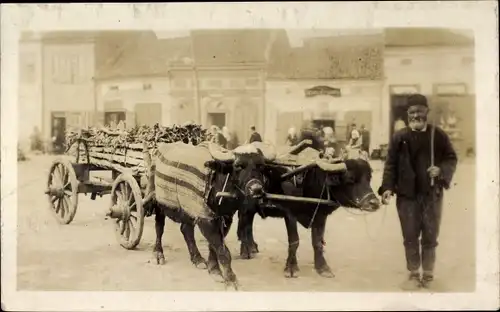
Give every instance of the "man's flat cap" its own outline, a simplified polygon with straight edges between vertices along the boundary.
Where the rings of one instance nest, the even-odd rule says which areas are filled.
[[[408,97],[408,103],[407,107],[410,108],[408,107],[419,105],[423,106],[428,107],[428,104],[427,99],[424,95],[420,94],[413,94]]]

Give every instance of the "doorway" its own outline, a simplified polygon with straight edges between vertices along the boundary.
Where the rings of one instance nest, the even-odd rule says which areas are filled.
[[[125,122],[126,120],[126,115],[124,111],[107,111],[109,112],[105,112],[104,117],[106,126],[109,126],[113,123],[115,127],[121,121]]]
[[[312,121],[314,127],[321,130],[325,127],[331,127],[335,133],[335,120],[331,119],[315,119]]]
[[[65,144],[66,122],[66,118],[63,113],[52,113],[51,123],[51,127],[52,149],[54,153],[58,154],[63,153],[65,149]]]
[[[389,128],[390,137],[392,138],[395,129],[395,125],[396,121],[401,120],[408,126],[407,109],[408,99],[411,94],[390,94],[390,121],[389,125],[390,129]]]
[[[226,126],[226,114],[224,113],[208,113],[207,118],[208,125],[210,126],[214,125],[222,129],[222,127]]]

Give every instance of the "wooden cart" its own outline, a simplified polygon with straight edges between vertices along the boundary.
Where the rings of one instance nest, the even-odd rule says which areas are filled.
[[[74,218],[78,207],[79,194],[89,195],[92,200],[107,194],[111,194],[111,202],[106,215],[114,220],[117,239],[122,247],[129,249],[135,248],[139,243],[143,232],[145,212],[154,195],[151,191],[148,177],[151,160],[149,152],[140,144],[129,145],[122,153],[113,148],[104,146],[93,146],[89,147],[88,140],[80,136],[68,149],[76,145],[75,162],[70,161],[67,157],[61,157],[53,162],[49,172],[46,191],[51,211],[54,217],[62,224],[70,224]],[[90,173],[96,171],[111,171],[112,175],[111,179],[91,180]]]

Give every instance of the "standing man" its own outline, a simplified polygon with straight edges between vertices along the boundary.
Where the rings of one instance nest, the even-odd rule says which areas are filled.
[[[369,152],[370,142],[370,132],[366,129],[365,125],[362,125],[360,130],[361,134],[361,151],[364,155],[364,156],[365,159],[369,159],[370,151]]]
[[[389,146],[388,154],[385,164],[382,184],[378,191],[384,204],[388,204],[390,198],[394,193],[397,197],[396,205],[400,221],[404,243],[407,268],[410,277],[403,283],[403,289],[410,290],[422,287],[428,288],[434,278],[434,266],[436,258],[436,250],[441,218],[443,195],[443,189],[449,189],[456,168],[457,156],[446,133],[441,129],[428,124],[427,120],[429,110],[426,97],[417,93],[409,97],[407,110],[409,126],[395,132]],[[431,146],[433,140],[434,162],[432,164]],[[420,275],[420,266],[423,270],[423,276]]]
[[[249,143],[256,142],[262,142],[262,140],[261,136],[256,130],[255,126],[251,126],[251,135],[249,141]]]

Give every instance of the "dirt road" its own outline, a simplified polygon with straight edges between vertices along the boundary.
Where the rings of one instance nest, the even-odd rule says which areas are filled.
[[[130,290],[197,291],[224,290],[224,286],[213,281],[205,271],[197,269],[190,264],[187,250],[178,225],[168,219],[163,241],[167,263],[163,266],[156,265],[152,257],[152,245],[154,241],[154,217],[146,218],[143,237],[137,250],[129,251],[121,248],[115,239],[112,221],[103,219],[110,200],[108,196],[93,201],[81,194],[79,207],[74,221],[68,225],[59,225],[48,211],[46,198],[43,193],[50,163],[54,157],[38,156],[19,164],[18,245],[18,290]],[[239,246],[236,236],[236,226],[232,227],[227,243],[233,256],[233,267],[243,291],[400,291],[399,284],[405,277],[405,265],[400,228],[394,202],[375,213],[363,216],[356,212],[341,208],[329,218],[326,233],[326,258],[337,277],[330,279],[321,278],[314,271],[310,232],[300,227],[301,244],[298,253],[301,276],[295,279],[285,279],[282,273],[287,253],[286,231],[283,220],[255,218],[255,236],[260,248],[260,254],[253,260],[238,260]],[[474,171],[474,164],[470,160],[458,166],[454,188],[446,193],[445,204],[438,254],[436,285],[437,290],[459,292],[474,291],[475,277],[475,228]],[[373,188],[378,188],[381,178],[382,163],[374,161]],[[207,246],[198,229],[196,235],[200,251],[207,258]]]

